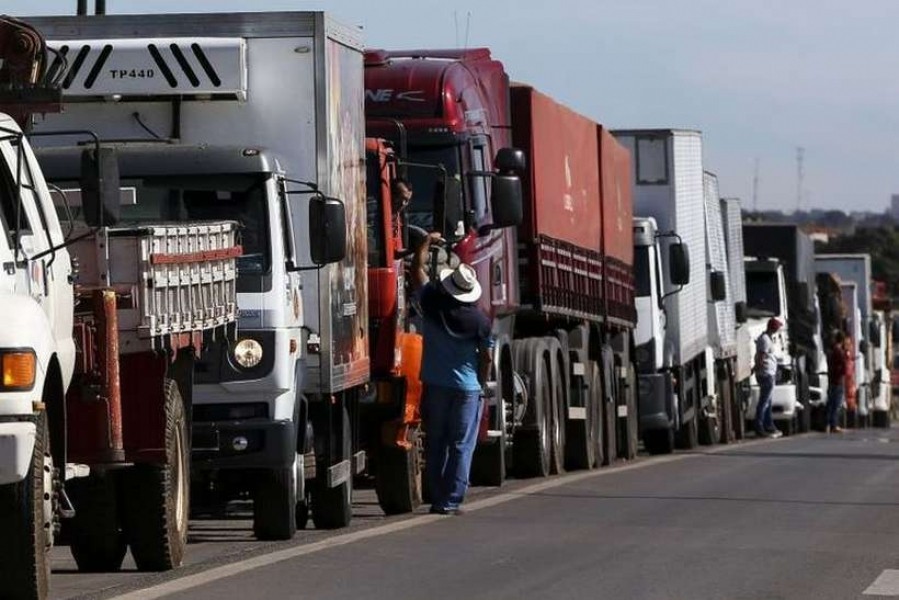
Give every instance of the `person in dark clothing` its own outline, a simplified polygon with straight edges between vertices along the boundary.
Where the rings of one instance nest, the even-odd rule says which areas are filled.
[[[427,261],[431,245],[440,239],[439,235],[430,233],[416,253],[412,272],[422,314],[423,351],[421,378],[425,388],[422,403],[422,415],[426,444],[426,474],[432,497],[431,514],[458,514],[467,489],[472,458],[477,441],[481,409],[481,388],[489,373],[493,343],[490,318],[475,304],[481,296],[481,288],[473,268],[465,264],[442,270],[436,281],[428,281]]]
[[[828,433],[841,433],[842,429],[838,425],[839,410],[843,403],[845,392],[846,369],[848,364],[845,345],[845,338],[842,332],[837,332],[833,338],[832,345],[827,355],[828,373],[827,427]]]

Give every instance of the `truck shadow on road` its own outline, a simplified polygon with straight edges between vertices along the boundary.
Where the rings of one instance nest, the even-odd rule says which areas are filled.
[[[720,458],[737,458],[750,457],[754,458],[819,459],[858,460],[899,461],[899,456],[887,454],[827,452],[795,452],[751,451],[743,451],[735,448],[733,451],[717,452],[689,452],[689,454],[696,454],[709,457]]]
[[[626,495],[591,493],[579,493],[537,492],[526,496],[537,497],[582,500],[582,499],[599,500],[640,500],[663,501],[698,501],[702,502],[715,501],[738,503],[803,505],[814,506],[840,506],[863,507],[899,507],[899,502],[884,502],[870,501],[864,502],[792,499],[710,496],[649,495]]]

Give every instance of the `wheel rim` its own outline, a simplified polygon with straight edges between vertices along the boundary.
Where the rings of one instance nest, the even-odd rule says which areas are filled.
[[[175,498],[175,524],[178,532],[183,533],[186,528],[187,504],[188,504],[187,493],[187,487],[185,481],[185,475],[187,468],[185,462],[183,436],[183,427],[179,427],[175,439],[175,447],[176,459],[174,463],[175,470],[174,475],[176,489]]]
[[[46,533],[45,544],[47,551],[53,546],[54,536],[54,529],[53,525],[54,513],[53,507],[54,485],[54,464],[52,456],[48,453],[45,453],[43,463],[43,495],[42,499],[43,515],[43,526]]]

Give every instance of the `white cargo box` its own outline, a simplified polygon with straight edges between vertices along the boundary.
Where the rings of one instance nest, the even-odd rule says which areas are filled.
[[[660,233],[675,232],[688,247],[690,259],[690,282],[678,292],[665,299],[668,331],[666,343],[672,346],[677,364],[683,364],[699,356],[709,344],[708,335],[705,228],[704,219],[702,140],[700,132],[688,130],[625,130],[612,132],[616,138],[631,151],[634,167],[634,216],[656,218]],[[666,294],[676,289],[670,285],[667,245],[677,240],[671,237],[662,237],[662,253]]]
[[[289,183],[297,266],[311,267],[308,238],[308,188],[297,181],[313,183],[323,194],[343,200],[347,217],[347,257],[343,262],[301,272],[302,307],[294,309],[303,316],[306,367],[305,391],[332,393],[363,384],[369,377],[365,172],[365,135],[362,31],[338,22],[325,12],[285,12],[113,15],[98,17],[39,17],[27,19],[45,35],[51,48],[69,47],[63,94],[65,112],[38,120],[36,130],[85,129],[85,124],[103,140],[143,141],[159,146],[236,147],[271,155]],[[240,312],[247,327],[259,327],[267,312],[253,308]],[[268,286],[259,305],[275,304],[274,294],[284,294],[283,281]],[[72,138],[38,138],[42,147],[72,144]],[[105,51],[109,53],[93,82],[86,81]],[[76,70],[73,58],[85,51],[83,64]],[[204,172],[211,172],[211,164],[202,164]]]
[[[705,214],[707,263],[711,271],[724,273],[726,296],[722,301],[712,301],[710,287],[708,308],[709,334],[716,359],[729,358],[736,355],[736,323],[733,297],[730,287],[730,273],[721,213],[720,198],[717,177],[710,172],[703,173]]]
[[[116,291],[120,349],[124,353],[141,351],[162,344],[164,336],[212,330],[234,323],[237,317],[236,290],[236,259],[242,251],[236,240],[237,224],[232,222],[217,222],[129,227],[105,227],[73,244],[69,250],[78,263],[77,288],[78,295],[95,289],[110,288]]]

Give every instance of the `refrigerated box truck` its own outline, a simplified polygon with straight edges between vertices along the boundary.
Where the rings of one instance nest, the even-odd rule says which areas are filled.
[[[698,445],[701,428],[704,440],[714,440],[719,418],[714,403],[714,353],[710,342],[708,304],[710,293],[706,238],[701,135],[697,130],[615,130],[614,135],[631,153],[633,159],[634,203],[636,247],[639,273],[655,271],[651,257],[658,250],[661,274],[655,300],[639,304],[645,309],[639,312],[637,344],[639,357],[640,423],[641,436],[648,450],[654,453],[670,452],[676,444],[689,449]]]
[[[38,121],[36,129],[89,129],[118,148],[123,181],[136,189],[137,203],[122,208],[126,218],[137,221],[162,218],[177,220],[200,215],[241,221],[244,250],[238,272],[239,339],[210,344],[196,370],[192,415],[195,500],[216,511],[230,499],[248,493],[254,498],[254,532],[262,539],[287,539],[303,526],[310,511],[317,527],[342,527],[350,521],[352,478],[365,464],[355,444],[354,414],[369,375],[366,251],[365,157],[361,33],[321,12],[122,15],[28,19],[46,34],[64,78],[65,112]],[[72,176],[77,159],[76,149],[55,147],[42,154],[49,176],[63,183]]]

